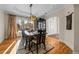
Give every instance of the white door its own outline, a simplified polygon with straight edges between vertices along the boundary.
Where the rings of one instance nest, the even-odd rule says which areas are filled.
[[[46,27],[48,35],[57,34],[59,33],[59,21],[58,17],[52,17],[46,20]]]

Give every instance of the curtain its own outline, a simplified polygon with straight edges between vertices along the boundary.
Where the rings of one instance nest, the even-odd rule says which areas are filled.
[[[9,22],[8,20],[9,24],[9,38],[14,39],[17,37],[16,30],[16,16],[14,15],[9,15]]]

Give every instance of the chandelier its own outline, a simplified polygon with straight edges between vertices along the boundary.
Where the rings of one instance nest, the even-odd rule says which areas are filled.
[[[29,8],[30,6],[30,18],[29,16],[30,20],[34,21],[35,19],[36,21],[36,16],[32,15],[32,6],[34,5],[30,4]]]

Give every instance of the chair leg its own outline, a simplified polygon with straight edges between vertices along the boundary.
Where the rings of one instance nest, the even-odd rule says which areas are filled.
[[[37,55],[38,53],[38,44],[36,45],[37,49],[36,47],[37,51]]]
[[[26,39],[25,50],[27,45],[27,40]]]
[[[29,50],[30,52],[30,40],[29,42],[29,46],[28,44]]]
[[[43,43],[44,45],[44,49],[46,49],[46,45],[47,44]]]

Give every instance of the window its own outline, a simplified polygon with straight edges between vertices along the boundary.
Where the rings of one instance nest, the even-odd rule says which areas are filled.
[[[29,18],[20,17],[16,17],[17,30],[17,34],[21,35],[19,34],[21,34],[21,30],[24,29],[28,31],[28,30],[32,30],[33,28],[33,22],[29,20],[27,19]]]

